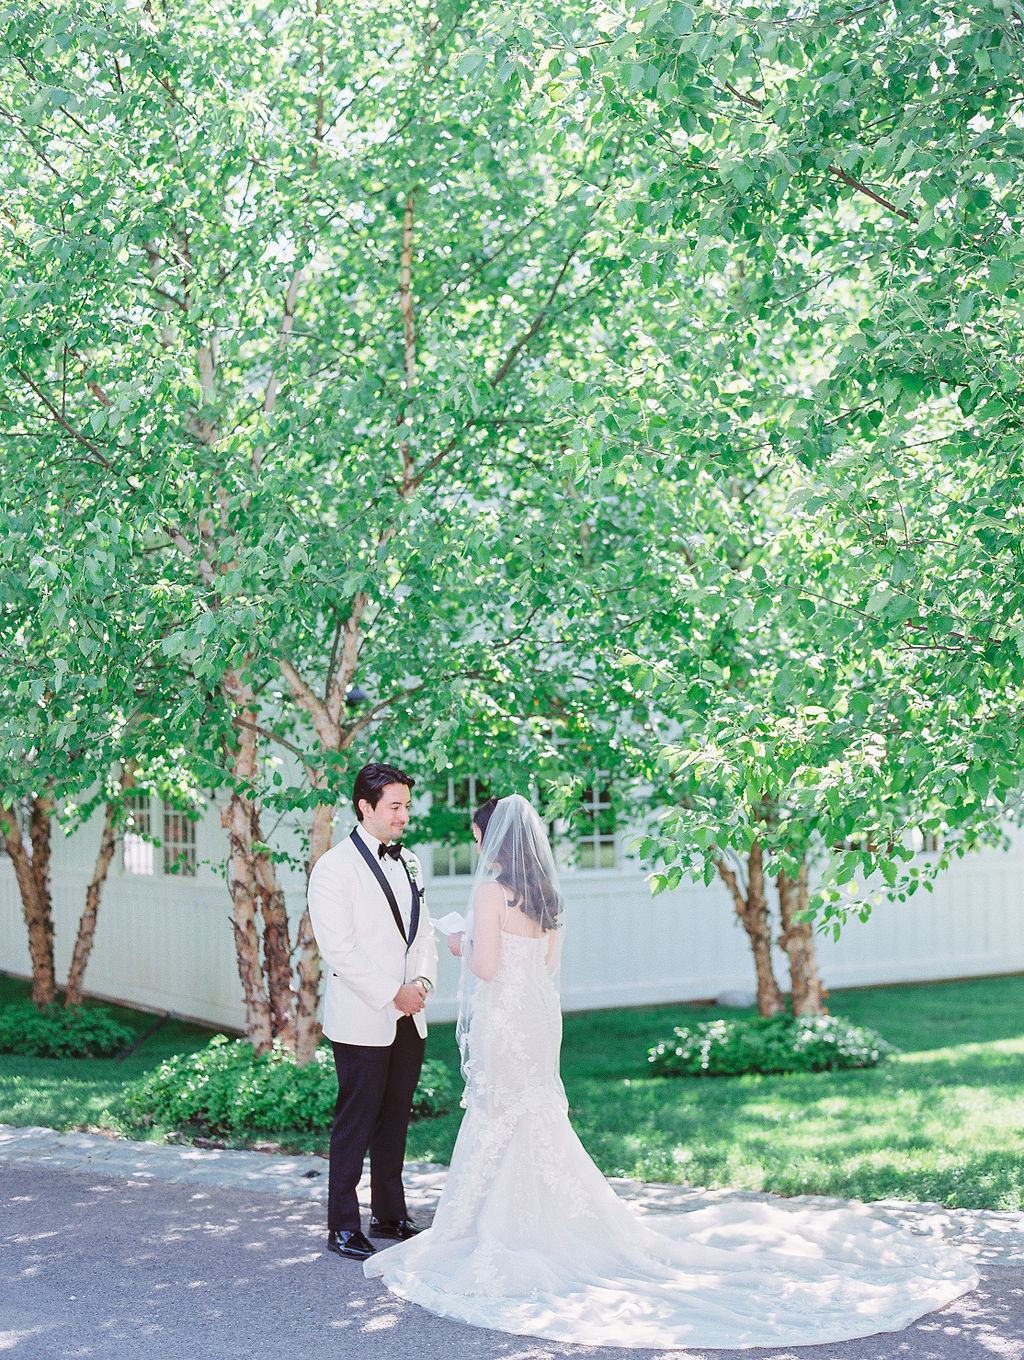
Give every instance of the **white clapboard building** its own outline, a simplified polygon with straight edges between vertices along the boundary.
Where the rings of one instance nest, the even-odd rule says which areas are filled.
[[[225,875],[226,841],[215,806],[195,822],[148,796],[136,797],[133,831],[123,837],[103,893],[93,951],[85,978],[87,994],[240,1030],[243,1014]],[[642,866],[628,856],[632,834],[616,828],[606,798],[592,790],[583,829],[559,844],[571,930],[563,967],[563,1002],[572,1010],[717,998],[727,993],[752,993],[753,973],[749,948],[724,886],[688,885],[652,898]],[[880,892],[868,922],[851,919],[837,941],[822,935],[817,946],[823,979],[830,988],[987,975],[1024,970],[1024,833],[1009,831],[1010,847],[981,850],[955,863],[937,878],[934,893],[920,892],[906,902],[890,902]],[[98,822],[66,838],[55,836],[52,873],[58,979],[66,973],[99,837]],[[428,905],[435,916],[465,907],[472,848],[431,846],[417,841],[414,821],[405,840],[419,852],[425,867]],[[0,854],[0,970],[28,977],[30,964],[21,905],[11,862]],[[454,1018],[456,965],[442,946],[440,984],[430,1007],[435,1020]],[[290,913],[296,919],[304,908],[304,875],[299,868],[283,873]],[[465,783],[448,791],[454,802],[473,802]],[[341,809],[335,835],[347,834],[352,819]],[[777,972],[784,986],[785,960],[780,955]]]

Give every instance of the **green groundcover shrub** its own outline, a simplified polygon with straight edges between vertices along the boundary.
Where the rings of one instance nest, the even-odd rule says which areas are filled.
[[[217,1036],[204,1049],[164,1061],[154,1072],[125,1088],[122,1112],[137,1123],[193,1127],[212,1134],[224,1134],[246,1130],[284,1131],[322,1129],[331,1125],[337,1088],[333,1058],[330,1048],[323,1044],[309,1063],[302,1067],[278,1044],[258,1057],[249,1042]],[[413,1118],[428,1118],[447,1113],[452,1103],[452,1083],[447,1067],[436,1060],[425,1061],[413,1103]]]
[[[895,1050],[873,1030],[857,1026],[840,1016],[794,1016],[783,1014],[768,1018],[758,1017],[719,1019],[673,1030],[673,1037],[650,1048],[647,1058],[655,1074],[663,1076],[710,1076],[808,1071],[875,1066]]]
[[[39,1011],[30,1001],[9,1003],[0,1012],[0,1052],[30,1057],[55,1058],[109,1057],[123,1051],[133,1043],[136,1037],[134,1032],[116,1020],[110,1011],[103,1007],[65,1008],[56,1004]]]

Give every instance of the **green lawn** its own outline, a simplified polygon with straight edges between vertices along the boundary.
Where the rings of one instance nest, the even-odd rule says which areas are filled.
[[[879,1031],[902,1052],[878,1068],[851,1072],[709,1079],[656,1079],[646,1076],[646,1050],[674,1026],[724,1013],[686,1005],[568,1015],[565,1020],[563,1070],[575,1127],[604,1172],[700,1185],[859,1197],[930,1200],[951,1206],[1024,1210],[1024,975],[998,978],[834,993],[831,1010]],[[101,1125],[104,1108],[116,1101],[122,1083],[155,1065],[169,1053],[203,1046],[210,1031],[169,1021],[125,1061],[51,1062],[0,1056],[0,1121],[68,1128]],[[457,1108],[450,1116],[411,1126],[409,1158],[448,1161],[460,1119]],[[452,1025],[432,1027],[427,1055],[446,1060],[457,1073]],[[324,1134],[286,1138],[291,1150],[325,1151]],[[118,1014],[141,1035],[155,1018],[119,1009]],[[25,995],[24,985],[0,978],[0,1002]]]
[[[575,1129],[604,1173],[708,1186],[879,1199],[887,1197],[936,1201],[950,1206],[1024,1210],[1024,975],[963,982],[834,992],[830,1009],[877,1030],[902,1052],[878,1068],[846,1072],[706,1079],[651,1079],[645,1072],[645,1050],[674,1027],[724,1013],[718,1009],[676,1006],[566,1015],[563,1072]],[[412,1128],[410,1156],[447,1160],[457,1127],[457,1116]],[[435,1057],[451,1052],[451,1027],[434,1027],[430,1043]]]
[[[216,1030],[171,1019],[164,1022],[124,1059],[58,1060],[27,1058],[0,1053],[0,1122],[18,1125],[40,1125],[60,1130],[99,1127],[105,1107],[117,1100],[125,1083],[142,1075],[175,1053],[193,1051],[206,1045]],[[140,1038],[160,1022],[160,1016],[111,1005],[112,1014]],[[28,984],[0,973],[0,1006],[25,999],[31,994]]]

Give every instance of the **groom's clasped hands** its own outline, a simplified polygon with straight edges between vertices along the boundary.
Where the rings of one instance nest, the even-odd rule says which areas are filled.
[[[413,982],[403,985],[396,994],[393,1003],[398,1010],[407,1016],[411,1016],[421,1011],[424,1006],[427,993],[418,983]]]

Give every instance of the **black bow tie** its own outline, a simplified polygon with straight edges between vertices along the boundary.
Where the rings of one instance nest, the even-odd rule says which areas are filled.
[[[383,859],[386,855],[397,861],[401,858],[402,844],[399,842],[388,844],[381,843],[378,848],[378,858]]]

